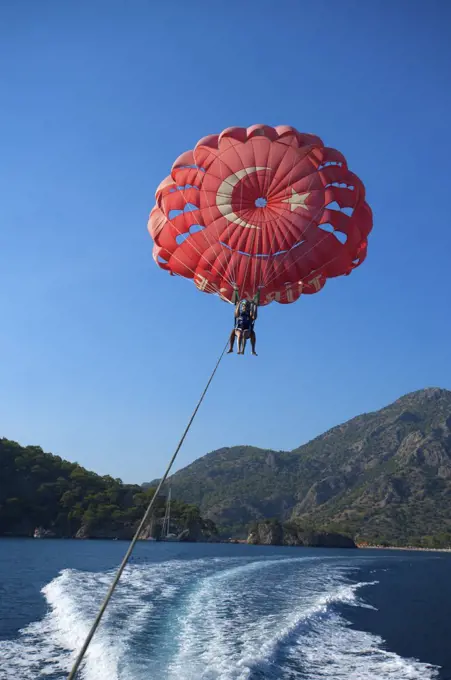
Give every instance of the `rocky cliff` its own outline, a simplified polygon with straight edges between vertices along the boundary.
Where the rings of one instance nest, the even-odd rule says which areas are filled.
[[[357,546],[350,537],[336,533],[328,532],[316,532],[301,526],[293,522],[282,523],[271,521],[257,523],[252,527],[247,540],[248,544],[269,545],[278,545],[312,547],[357,548]]]

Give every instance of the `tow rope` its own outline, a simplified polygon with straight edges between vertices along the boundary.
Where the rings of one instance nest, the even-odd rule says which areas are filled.
[[[136,531],[118,570],[88,634],[82,647],[68,676],[68,680],[75,680],[81,664],[93,637],[99,625],[121,576],[128,562],[140,534],[149,518],[159,492],[165,481],[194,420],[220,364],[229,343],[227,342],[219,357],[193,412],[178,444],[169,462],[165,472],[156,489],[151,499],[144,515]]]

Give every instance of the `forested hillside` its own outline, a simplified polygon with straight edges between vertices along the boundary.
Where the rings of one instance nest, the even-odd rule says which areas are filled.
[[[123,484],[121,480],[106,476],[100,476],[85,469],[76,463],[72,463],[45,452],[38,446],[23,447],[13,441],[0,438],[0,535],[31,536],[36,527],[42,527],[53,532],[57,536],[73,537],[128,538],[132,535],[153,493],[153,488],[145,490],[137,485]],[[202,519],[198,508],[191,504],[186,504],[175,499],[171,505],[174,532],[189,529],[191,537],[214,537],[216,530],[213,523]],[[165,499],[162,495],[158,500],[153,523],[153,533],[158,535],[165,508]]]
[[[203,514],[212,519],[224,533],[243,533],[250,522],[276,517],[281,520],[295,519],[315,528],[344,531],[362,541],[441,546],[451,544],[451,391],[432,388],[407,395],[377,412],[361,415],[325,433],[309,443],[289,452],[258,449],[250,446],[223,448],[205,455],[172,476],[171,485],[178,498],[199,505]]]

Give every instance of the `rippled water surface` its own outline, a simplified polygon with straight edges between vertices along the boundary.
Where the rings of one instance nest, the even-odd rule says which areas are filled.
[[[422,553],[275,548],[235,545],[170,544],[140,543],[89,650],[80,678],[87,680],[150,680],[154,679],[213,680],[301,679],[367,680],[451,678],[451,555],[444,553]],[[0,680],[62,680],[82,643],[127,545],[123,542],[0,539]]]

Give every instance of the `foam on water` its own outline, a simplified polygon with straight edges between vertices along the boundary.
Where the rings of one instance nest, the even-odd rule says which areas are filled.
[[[439,676],[436,668],[385,650],[383,640],[374,635],[351,628],[342,613],[343,606],[369,606],[357,595],[360,588],[378,583],[353,583],[349,581],[350,568],[325,556],[320,558],[221,558],[142,564],[128,567],[89,649],[81,676],[85,680],[255,680],[259,679],[314,680],[431,680]],[[14,641],[0,641],[0,680],[61,680],[65,677],[85,637],[112,578],[112,573],[91,573],[66,570],[42,589],[48,605],[46,616],[23,629]]]
[[[291,646],[286,656],[286,665],[299,664],[300,660],[303,668],[309,670],[298,675],[285,672],[279,677],[284,678],[311,678],[317,680],[424,680],[438,677],[438,669],[430,665],[419,662],[413,659],[406,659],[383,648],[383,640],[375,635],[350,628],[349,623],[336,613],[331,613],[327,618],[319,617],[317,621],[312,622],[311,631],[306,635],[300,636]]]
[[[0,680],[16,678],[19,670],[21,680],[36,680],[36,678],[59,679],[66,676],[90,628],[113,577],[112,573],[89,573],[66,569],[42,589],[50,610],[42,621],[34,622],[22,630],[17,641],[0,641],[0,655],[2,662],[0,670]],[[175,562],[150,565],[141,565],[127,568],[86,655],[83,676],[87,680],[122,680],[127,667],[127,652],[136,634],[140,633],[150,619],[155,626],[161,616],[161,605],[176,595],[179,583],[184,583],[191,573],[199,571],[201,561]]]

